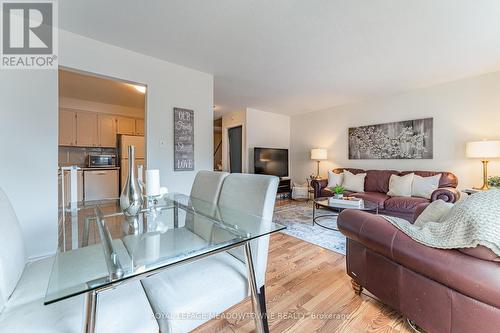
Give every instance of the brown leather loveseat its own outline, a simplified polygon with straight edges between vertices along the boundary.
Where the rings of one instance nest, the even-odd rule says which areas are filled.
[[[346,255],[347,273],[352,279],[353,287],[358,294],[365,288],[385,303],[403,314],[429,333],[487,333],[500,332],[500,262],[492,258],[485,260],[463,253],[458,250],[445,250],[428,247],[413,240],[380,216],[356,210],[346,210],[340,214],[338,221],[339,230],[347,237],[347,251]],[[417,208],[417,215],[426,205],[422,205]]]
[[[458,200],[460,194],[456,188],[458,184],[458,179],[453,173],[447,172],[421,171],[406,171],[400,172],[393,170],[367,170],[347,168],[338,168],[333,170],[334,173],[340,173],[347,170],[354,174],[363,173],[367,174],[365,180],[364,189],[363,193],[346,192],[347,195],[358,197],[368,201],[378,203],[379,207],[379,213],[403,218],[412,221],[415,213],[416,208],[419,204],[428,203],[440,199],[446,202],[454,202]],[[391,197],[386,194],[389,192],[389,180],[392,174],[400,176],[410,173],[414,173],[419,176],[426,177],[433,176],[438,174],[442,174],[439,184],[439,188],[433,192],[430,200],[425,198],[415,197]],[[310,183],[314,190],[314,194],[315,198],[332,196],[334,194],[327,189],[328,180],[323,179],[319,180],[314,180]]]

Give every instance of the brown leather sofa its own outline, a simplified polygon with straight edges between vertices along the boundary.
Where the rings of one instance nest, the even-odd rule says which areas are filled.
[[[338,221],[339,230],[347,237],[347,252],[346,257],[347,273],[352,279],[352,285],[358,295],[364,287],[386,304],[403,314],[429,333],[473,333],[478,332],[487,333],[500,332],[500,262],[480,259],[456,250],[445,250],[428,247],[414,241],[380,216],[356,210],[346,210],[340,214]],[[420,205],[417,209],[417,216],[426,205]]]
[[[379,213],[403,218],[412,221],[415,213],[416,208],[419,204],[428,203],[440,199],[446,202],[453,202],[457,201],[460,195],[456,188],[458,184],[458,179],[453,173],[447,172],[421,171],[405,171],[401,172],[393,170],[368,170],[345,168],[347,170],[355,174],[362,173],[366,173],[364,188],[365,192],[361,193],[347,192],[345,194],[361,198],[368,201],[378,203],[379,207]],[[418,197],[391,197],[386,194],[389,192],[389,180],[392,174],[399,175],[404,175],[412,172],[423,177],[433,176],[437,174],[442,174],[439,184],[439,188],[433,193],[431,199],[427,199]],[[326,188],[328,180],[323,179],[319,180],[314,180],[310,183],[314,190],[314,194],[315,198],[333,196],[333,193]],[[339,174],[344,171],[344,168],[337,168],[332,171]]]

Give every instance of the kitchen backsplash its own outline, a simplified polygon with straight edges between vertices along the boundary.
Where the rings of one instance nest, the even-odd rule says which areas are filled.
[[[86,166],[87,159],[87,155],[92,154],[108,154],[117,155],[117,150],[114,148],[102,148],[88,147],[90,148],[82,147],[71,147],[59,146],[58,162],[59,166],[65,166],[76,165],[82,167]]]

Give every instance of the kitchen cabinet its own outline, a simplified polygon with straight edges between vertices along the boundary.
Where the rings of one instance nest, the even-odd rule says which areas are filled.
[[[99,147],[116,147],[117,142],[116,141],[117,130],[116,117],[112,115],[103,114],[99,114],[98,118],[99,140]]]
[[[98,114],[90,112],[77,112],[77,134],[76,145],[82,147],[96,147],[99,145],[98,124]]]
[[[143,136],[145,132],[144,127],[145,129],[145,124],[144,119],[136,119],[135,124],[135,134],[138,135]]]
[[[134,118],[122,117],[117,117],[117,134],[131,135],[135,135],[136,131],[136,122]]]
[[[76,112],[67,110],[60,110],[59,115],[59,145],[66,146],[74,146],[76,143]]]
[[[59,109],[59,146],[87,147],[101,147],[112,148],[117,147],[117,134],[139,136],[144,136],[145,130],[145,124],[144,119],[95,112],[66,109]]]

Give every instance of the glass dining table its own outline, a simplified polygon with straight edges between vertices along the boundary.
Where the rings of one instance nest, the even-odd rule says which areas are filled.
[[[98,294],[103,291],[157,274],[176,265],[183,264],[238,247],[244,247],[248,278],[257,332],[268,332],[267,321],[264,317],[266,312],[265,305],[259,301],[250,241],[276,232],[286,228],[266,219],[229,207],[223,207],[182,194],[172,193],[148,203],[138,216],[132,217],[125,216],[120,208],[119,200],[85,202],[65,211],[60,226],[59,240],[60,246],[55,258],[44,301],[46,305],[84,294],[85,304],[83,318],[83,332],[95,332]]]

